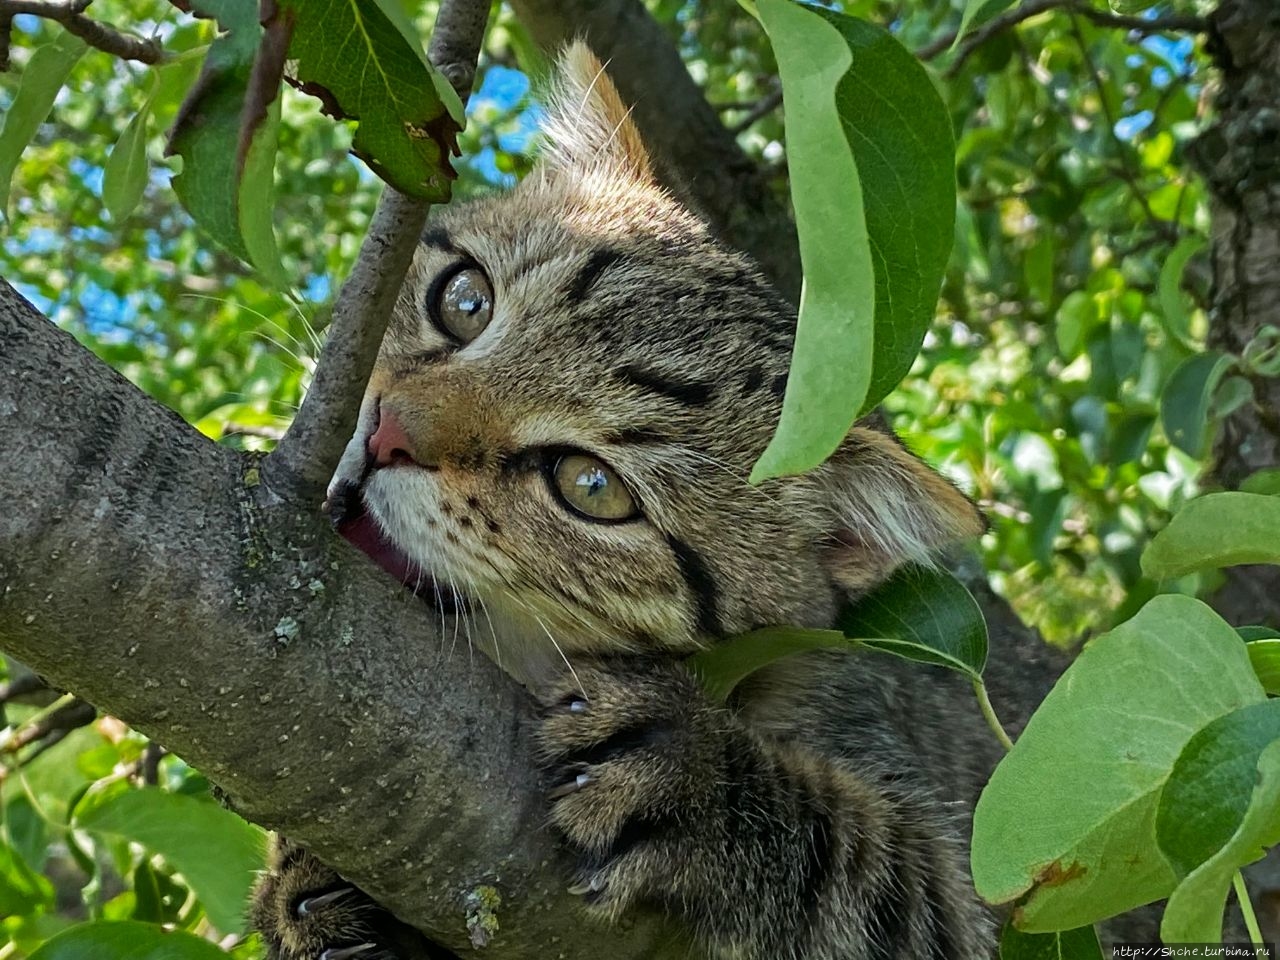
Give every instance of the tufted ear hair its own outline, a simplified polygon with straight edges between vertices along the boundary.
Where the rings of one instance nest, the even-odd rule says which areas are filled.
[[[853,595],[863,594],[885,580],[898,567],[907,562],[931,565],[947,546],[982,534],[986,523],[976,505],[952,484],[909,451],[894,435],[856,425],[837,452],[815,473],[814,480],[822,486],[821,499],[828,507],[828,530],[822,546],[823,559],[835,583]]]
[[[653,182],[652,164],[637,128],[630,117],[630,109],[625,105],[601,64],[583,40],[577,40],[564,49],[560,55],[546,103],[546,114],[542,125],[547,139],[542,155],[541,169],[553,177],[560,173],[582,178],[597,173],[644,183]]]

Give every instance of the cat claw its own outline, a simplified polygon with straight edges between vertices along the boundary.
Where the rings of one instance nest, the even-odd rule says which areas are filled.
[[[588,882],[576,884],[568,888],[568,893],[574,896],[584,896],[599,893],[604,890],[606,885],[603,877],[595,876]]]
[[[295,909],[296,914],[300,917],[307,916],[345,897],[353,892],[355,888],[350,886],[346,886],[335,890],[299,901]],[[326,957],[322,960],[342,960],[338,955],[332,957]]]
[[[558,799],[576,792],[582,789],[591,783],[593,778],[588,773],[580,773],[572,780],[558,786],[549,791],[548,795],[551,800]]]
[[[369,942],[353,946],[341,948],[328,948],[320,954],[319,960],[349,960],[376,948],[376,944]]]

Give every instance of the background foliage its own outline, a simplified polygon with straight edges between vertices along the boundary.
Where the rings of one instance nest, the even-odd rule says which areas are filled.
[[[992,522],[982,553],[994,586],[1052,641],[1066,642],[1113,627],[1157,592],[1197,592],[1213,573],[1151,580],[1138,559],[1154,534],[1199,488],[1214,421],[1251,397],[1249,363],[1205,352],[1208,213],[1187,153],[1204,117],[1207,56],[1192,37],[1100,26],[1078,13],[1053,8],[975,43],[949,44],[965,3],[853,0],[831,6],[881,25],[930,64],[952,121],[959,169],[955,240],[935,321],[909,376],[885,402],[895,426],[914,447],[981,500]],[[347,272],[381,185],[349,154],[352,130],[320,115],[313,99],[286,90],[277,163],[276,236],[292,294],[272,290],[196,230],[167,185],[174,162],[162,159],[163,136],[193,75],[181,61],[158,71],[89,49],[16,169],[0,249],[0,271],[42,310],[129,378],[215,439],[246,448],[266,448],[279,436],[306,384],[335,283]],[[208,800],[203,778],[108,719],[74,730],[58,743],[29,736],[69,706],[61,702],[8,704],[0,856],[0,912],[9,941],[0,958],[28,956],[50,935],[77,918],[167,920],[248,957],[257,949],[225,914],[225,884],[246,884],[243,827]],[[653,0],[646,4],[676,42],[691,72],[785,200],[788,169],[774,55],[757,23],[737,5]],[[505,8],[498,8],[469,108],[457,193],[463,197],[507,187],[529,168],[538,113],[526,76],[540,71],[528,37]],[[94,17],[158,36],[170,52],[193,51],[214,39],[212,23],[192,21],[161,0],[97,0]],[[118,221],[103,190],[109,154],[145,103],[151,106],[143,140],[152,165],[138,206]],[[143,835],[127,825],[164,818],[159,807],[189,800],[221,844],[214,880],[192,871],[192,835]],[[23,15],[14,21],[13,71],[0,76],[0,112],[7,108],[30,52],[61,29]],[[111,823],[109,806],[133,788],[152,807]],[[1191,0],[1149,6],[1147,16],[1206,12]],[[408,5],[425,32],[434,11],[428,2]]]

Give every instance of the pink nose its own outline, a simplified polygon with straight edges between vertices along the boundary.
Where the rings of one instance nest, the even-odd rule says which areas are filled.
[[[380,413],[379,425],[368,440],[367,449],[378,467],[382,467],[398,463],[415,463],[410,439],[399,421],[390,410],[383,408]]]

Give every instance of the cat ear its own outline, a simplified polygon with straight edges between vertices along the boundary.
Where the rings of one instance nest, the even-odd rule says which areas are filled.
[[[873,429],[855,427],[835,455],[816,471],[814,479],[823,486],[822,498],[831,511],[832,522],[823,546],[824,560],[834,581],[853,594],[863,593],[887,579],[896,568],[907,562],[931,565],[945,548],[960,541],[977,537],[985,530],[985,522],[976,505],[947,480],[906,449],[896,437]]]
[[[553,175],[560,173],[584,177],[596,172],[640,182],[651,182],[653,178],[651,161],[630,114],[602,65],[583,41],[577,40],[563,50],[559,58],[542,125],[547,141],[541,160],[542,169]]]

